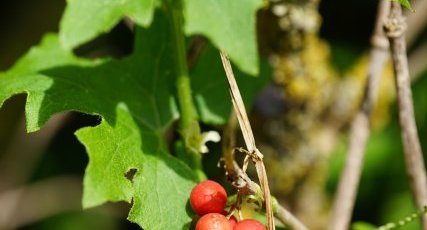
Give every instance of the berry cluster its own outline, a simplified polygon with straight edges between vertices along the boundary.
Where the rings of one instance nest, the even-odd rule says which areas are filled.
[[[201,182],[193,188],[190,197],[190,204],[194,212],[198,214],[201,218],[197,222],[195,230],[267,230],[259,221],[249,219],[237,221],[234,216],[226,217],[224,209],[227,202],[227,194],[224,188],[219,183],[209,180]]]

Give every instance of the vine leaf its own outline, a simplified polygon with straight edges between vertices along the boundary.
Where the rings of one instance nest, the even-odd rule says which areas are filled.
[[[217,48],[226,52],[239,69],[248,74],[255,75],[259,72],[259,64],[256,41],[256,12],[263,4],[263,0],[206,0],[202,1],[198,0],[184,0],[185,31],[188,35],[199,34],[205,35]]]
[[[256,38],[256,12],[263,4],[263,0],[208,0],[204,1],[196,0],[184,0],[185,31],[187,35],[201,34],[205,35],[218,49],[226,51],[231,59],[239,69],[246,73],[253,75],[258,74],[259,68]],[[144,26],[148,26],[152,20],[154,9],[163,2],[160,0],[124,0],[120,1],[112,0],[96,0],[92,1],[82,0],[69,0],[60,24],[60,40],[62,45],[67,49],[71,49],[91,40],[103,33],[107,32],[125,16],[130,17],[137,25]]]
[[[232,107],[227,80],[224,74],[224,70],[219,55],[219,51],[209,44],[202,52],[198,61],[192,70],[191,74],[192,80],[194,99],[199,116],[202,121],[209,124],[220,125],[225,124],[228,120]],[[246,106],[251,106],[257,93],[269,82],[271,74],[271,69],[266,60],[262,59],[261,64],[260,73],[258,77],[254,78],[250,78],[244,73],[239,71],[235,71],[236,77],[240,87],[243,99]]]
[[[107,32],[121,20],[125,16],[130,17],[137,25],[144,26],[148,26],[151,22],[153,17],[153,13],[158,0],[123,0],[119,1],[115,0],[68,0],[66,8],[60,23],[60,39],[65,48],[70,49],[89,41],[101,34]]]
[[[179,229],[184,228],[191,220],[186,208],[189,193],[196,182],[193,170],[167,152],[164,136],[166,130],[175,119],[179,116],[174,98],[174,88],[172,84],[176,72],[172,64],[176,58],[170,37],[168,23],[161,14],[156,14],[152,26],[146,29],[138,28],[135,43],[135,53],[121,60],[107,59],[93,61],[77,57],[68,51],[61,49],[57,36],[52,34],[45,36],[40,45],[30,50],[11,70],[0,74],[0,105],[8,98],[15,94],[27,93],[26,112],[28,131],[36,131],[55,113],[72,110],[90,114],[99,115],[102,119],[101,124],[95,127],[86,127],[76,132],[77,137],[86,147],[89,157],[89,164],[85,173],[83,203],[84,207],[92,207],[108,201],[134,201],[128,218],[146,229],[167,229],[167,225]],[[124,176],[131,169],[137,170],[131,181]]]

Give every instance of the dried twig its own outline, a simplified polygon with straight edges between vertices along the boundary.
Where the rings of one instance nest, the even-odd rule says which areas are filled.
[[[335,197],[332,213],[332,217],[330,221],[330,229],[335,230],[349,229],[349,225],[353,210],[360,178],[366,144],[370,131],[369,117],[373,106],[376,100],[378,84],[383,68],[388,56],[388,42],[384,34],[382,27],[384,21],[388,13],[390,2],[389,0],[380,0],[378,9],[374,32],[371,41],[372,45],[370,55],[370,60],[368,72],[367,83],[365,89],[363,102],[351,125],[349,141],[349,146],[347,152],[347,156],[344,168],[338,187],[337,195]]]
[[[267,220],[267,226],[269,230],[275,230],[274,222],[272,206],[269,187],[265,167],[263,161],[263,156],[257,148],[256,149],[255,140],[253,134],[246,112],[237,84],[235,80],[231,65],[229,60],[225,53],[221,52],[221,58],[226,74],[228,81],[233,104],[242,132],[246,145],[247,149],[250,154],[250,159],[254,162],[257,173],[263,194],[264,201],[265,201]]]
[[[260,187],[247,176],[247,175],[239,166],[235,161],[233,149],[235,145],[235,135],[234,131],[237,124],[235,113],[233,112],[230,117],[228,124],[224,131],[223,138],[223,150],[224,162],[227,175],[228,179],[237,190],[242,194],[248,195],[253,194],[260,194]],[[275,201],[273,208],[274,212],[274,216],[279,220],[285,225],[291,229],[296,230],[309,230],[306,226],[291,213]]]
[[[406,27],[405,19],[402,14],[401,5],[397,2],[392,2],[389,16],[384,26],[388,38],[390,43],[392,59],[394,68],[399,111],[399,121],[401,128],[401,136],[403,144],[405,157],[406,169],[410,180],[411,188],[417,207],[421,208],[427,204],[427,181],[423,157],[414,116],[412,96],[406,51],[406,43],[404,35]],[[427,229],[427,216],[424,215],[422,220],[424,229]]]
[[[234,112],[232,112],[227,126],[224,130],[223,136],[222,141],[223,139],[223,158],[227,176],[228,179],[237,190],[241,193],[246,195],[249,194],[255,194],[258,192],[259,186],[249,178],[245,172],[243,171],[235,161],[234,154],[235,153],[234,148],[236,146],[235,141],[235,131],[234,127],[236,127],[237,123],[236,117]]]

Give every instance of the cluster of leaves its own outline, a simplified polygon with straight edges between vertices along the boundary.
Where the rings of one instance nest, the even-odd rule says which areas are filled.
[[[197,181],[192,169],[170,153],[164,139],[165,133],[172,123],[180,117],[180,109],[177,105],[175,80],[178,73],[174,64],[184,59],[176,53],[171,28],[173,21],[168,12],[177,5],[171,0],[125,0],[121,1],[107,0],[69,0],[60,24],[59,35],[53,33],[45,35],[40,44],[30,50],[9,70],[0,74],[0,106],[11,96],[22,93],[27,93],[26,112],[27,128],[29,132],[37,131],[54,114],[66,111],[76,111],[101,117],[101,124],[95,127],[87,127],[77,131],[76,136],[86,148],[89,158],[84,180],[83,207],[92,207],[110,201],[126,201],[133,203],[128,219],[147,229],[166,229],[171,226],[182,228],[191,221],[190,215],[185,209],[190,191]],[[237,73],[245,100],[249,103],[266,80],[262,78],[243,77],[243,75],[256,75],[260,72],[255,33],[255,13],[263,4],[263,0],[182,0],[182,12],[185,22],[182,26],[183,36],[204,35],[212,44],[205,49],[190,74],[195,105],[200,121],[210,124],[221,124],[226,121],[231,108],[227,86],[217,50],[224,50],[241,72]],[[129,56],[121,59],[107,58],[89,59],[73,55],[73,49],[112,29],[124,17],[128,17],[136,24],[133,53]],[[137,171],[131,181],[124,176],[132,169]]]

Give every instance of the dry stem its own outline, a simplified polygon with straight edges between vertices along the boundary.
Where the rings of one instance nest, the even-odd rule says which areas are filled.
[[[387,49],[388,43],[382,29],[383,22],[387,15],[390,3],[389,0],[381,0],[379,4],[376,21],[375,29],[372,38],[372,44],[370,56],[370,62],[368,72],[367,83],[365,89],[363,102],[351,125],[349,144],[346,161],[338,187],[337,195],[335,197],[330,224],[330,229],[335,230],[349,229],[349,223],[350,223],[355,201],[361,173],[366,143],[368,139],[370,131],[369,119],[373,104],[375,104],[379,79],[388,55]]]
[[[233,112],[230,116],[230,118],[226,128],[225,128],[223,136],[223,151],[224,161],[226,172],[228,179],[237,190],[242,194],[248,195],[253,194],[260,194],[260,187],[247,176],[247,175],[239,166],[235,161],[233,149],[235,145],[235,135],[234,131],[237,124],[235,113]],[[309,230],[306,226],[291,213],[279,204],[276,202],[273,208],[275,217],[279,220],[285,225],[291,229],[296,230]]]
[[[410,180],[411,188],[417,207],[421,208],[427,204],[427,181],[423,157],[414,116],[412,96],[406,51],[406,43],[404,35],[406,25],[400,4],[396,2],[392,2],[389,16],[384,27],[390,43],[394,69],[399,110],[399,121],[401,128],[401,134],[404,150],[406,167],[407,173]],[[422,219],[423,225],[423,229],[427,229],[427,216],[424,215]]]
[[[274,222],[272,206],[267,176],[264,164],[262,160],[263,156],[257,148],[256,149],[255,140],[253,134],[242,99],[234,76],[230,62],[228,58],[225,53],[221,52],[221,58],[228,81],[233,104],[242,132],[246,145],[248,152],[251,153],[250,158],[254,162],[260,184],[261,184],[261,189],[263,192],[263,197],[265,202],[267,219],[267,226],[269,230],[275,230]]]

